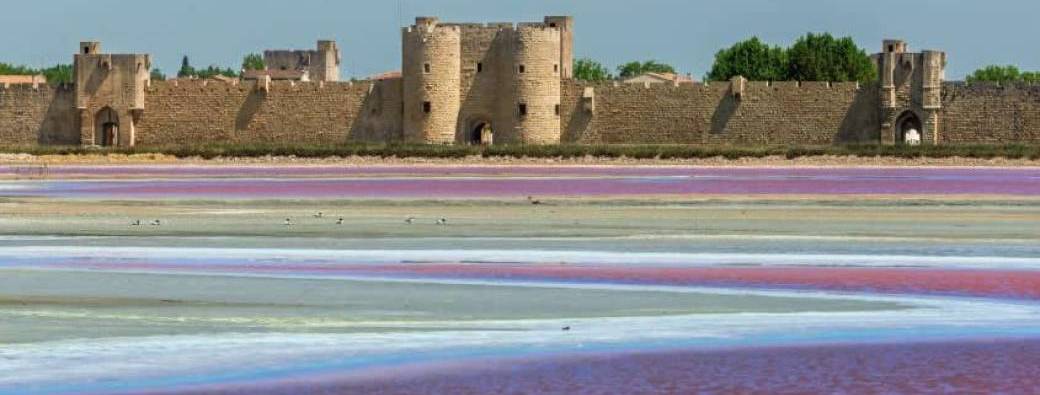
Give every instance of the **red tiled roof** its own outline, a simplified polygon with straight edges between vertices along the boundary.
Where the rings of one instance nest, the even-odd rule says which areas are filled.
[[[383,73],[377,74],[369,77],[368,80],[380,80],[397,79],[402,78],[402,72],[398,71],[389,71]]]

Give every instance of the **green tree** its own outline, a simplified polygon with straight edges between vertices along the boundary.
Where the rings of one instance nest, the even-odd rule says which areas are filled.
[[[574,79],[585,81],[604,81],[612,78],[607,68],[600,63],[589,58],[583,58],[574,60],[573,73]]]
[[[858,47],[851,37],[835,38],[830,33],[816,34],[810,33],[798,39],[794,45],[787,51],[788,63],[787,79],[802,81],[859,81],[868,82],[877,79],[877,71],[871,59],[864,50]]]
[[[43,75],[47,79],[48,83],[56,84],[67,83],[71,83],[73,78],[73,69],[72,65],[65,64],[61,64],[46,68],[40,69],[36,69],[24,66],[18,66],[2,63],[0,63],[0,75],[4,74],[9,75]]]
[[[996,65],[992,65],[976,70],[965,79],[969,82],[1022,82],[1033,83],[1040,82],[1040,72],[1021,71],[1016,66],[1010,65],[1002,66]]]
[[[34,75],[38,74],[38,71],[27,67],[18,65],[18,66],[5,63],[0,63],[0,75]]]
[[[649,61],[642,62],[636,61],[627,63],[620,66],[617,69],[620,78],[627,78],[636,76],[651,72],[656,73],[675,73],[675,69],[670,65],[660,63],[654,60],[647,60]]]
[[[198,78],[203,79],[212,78],[219,75],[231,78],[238,78],[240,73],[230,68],[224,68],[214,65],[209,66],[204,69],[197,69],[190,65],[189,59],[186,55],[182,60],[182,65],[178,73],[178,78]]]
[[[754,37],[717,52],[712,69],[706,76],[707,80],[723,81],[739,75],[752,80],[779,81],[791,80],[806,81],[856,81],[869,82],[877,79],[877,72],[872,60],[863,49],[859,48],[850,37],[836,38],[827,33],[819,34],[810,33],[796,40],[794,45],[787,49],[767,45]]]
[[[247,55],[243,58],[242,67],[243,70],[265,70],[266,66],[263,58],[260,54],[252,53]]]
[[[736,76],[743,76],[748,79],[759,81],[777,81],[787,79],[787,73],[788,63],[786,50],[777,46],[770,46],[762,42],[756,37],[739,42],[729,48],[721,50],[716,53],[714,63],[710,72],[704,78],[711,81],[726,81]]]
[[[231,78],[239,78],[239,73],[234,70],[230,68],[224,69],[218,66],[212,65],[205,69],[197,70],[194,76],[195,77],[202,79],[212,78],[219,75]]]
[[[69,64],[61,64],[40,70],[40,74],[43,74],[47,79],[48,83],[58,84],[65,83],[73,83],[73,66]]]
[[[196,70],[191,66],[188,56],[184,56],[182,60],[182,65],[177,74],[178,78],[187,78],[197,76]]]
[[[166,79],[166,75],[158,68],[153,68],[150,73],[150,77],[152,80],[159,81],[165,81]]]

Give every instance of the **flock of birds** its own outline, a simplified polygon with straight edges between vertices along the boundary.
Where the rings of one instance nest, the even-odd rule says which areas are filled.
[[[544,203],[540,200],[538,200],[531,196],[528,196],[527,199],[530,204],[535,205],[541,205]],[[435,225],[443,226],[448,224],[448,218],[440,218],[435,221]],[[405,218],[405,223],[411,225],[416,223],[417,219],[414,217]],[[162,221],[158,219],[149,222],[149,226],[162,226]],[[291,218],[286,218],[284,222],[284,226],[294,226],[295,224]],[[319,211],[313,215],[314,218],[321,219],[325,217],[324,213]],[[343,225],[345,222],[345,218],[339,217],[335,223],[337,225]],[[136,220],[130,224],[132,226],[143,226],[141,220]]]
[[[535,196],[527,196],[527,202],[535,206],[542,206],[542,201],[535,199]],[[448,218],[438,218],[436,222],[438,226],[444,226],[448,225]],[[156,227],[162,227],[162,220],[158,219],[149,222],[149,226]],[[285,218],[285,227],[291,227],[295,225],[291,218]],[[130,223],[130,226],[135,227],[142,227],[140,219],[137,219]],[[414,225],[416,218],[411,216],[405,219],[405,221],[409,225]],[[324,213],[319,211],[313,214],[315,218],[324,218]],[[336,220],[336,225],[342,225],[346,220],[342,217]]]
[[[439,218],[434,223],[439,226],[444,226],[448,224],[448,218]],[[417,218],[413,217],[408,217],[404,222],[409,225],[416,224]],[[294,226],[295,222],[291,218],[287,218],[283,221],[285,226]],[[162,221],[158,219],[149,222],[149,226],[162,226]],[[337,225],[344,225],[346,219],[340,216],[335,223]],[[321,219],[325,217],[324,212],[318,212],[313,215],[314,218]],[[130,226],[143,226],[142,221],[138,219],[132,222]]]
[[[435,223],[442,226],[448,224],[448,220],[445,218],[438,218]],[[417,219],[414,217],[408,217],[404,222],[410,225],[415,224]],[[283,225],[290,226],[296,225],[291,218],[286,218]],[[323,212],[318,212],[313,215],[314,218],[322,219],[325,216]],[[344,225],[345,219],[341,217],[336,220],[336,225]]]

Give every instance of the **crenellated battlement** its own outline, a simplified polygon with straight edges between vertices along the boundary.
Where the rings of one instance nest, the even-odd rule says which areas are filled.
[[[75,91],[75,85],[64,83],[59,84],[39,83],[0,83],[0,91],[17,92],[35,92],[48,91],[71,92]]]
[[[224,91],[228,92],[232,91],[247,92],[257,91],[261,81],[237,81],[229,82],[212,79],[176,79],[167,81],[153,81],[146,91],[150,94],[156,93],[169,94],[175,94],[179,92],[203,92],[208,91],[217,92]],[[313,81],[270,81],[268,86],[270,92],[280,92],[309,91],[313,92],[334,91],[367,90],[371,86],[380,82],[378,81],[361,81],[357,82],[347,81],[335,82]]]
[[[932,50],[912,52],[906,40],[885,40],[875,59],[879,76],[876,82],[749,81],[739,76],[727,81],[694,82],[645,77],[638,83],[616,81],[584,82],[572,79],[574,17],[548,16],[538,22],[448,23],[434,17],[417,17],[414,25],[402,27],[401,70],[367,81],[338,82],[341,52],[335,41],[319,40],[313,49],[264,51],[267,70],[252,70],[239,78],[150,80],[151,57],[145,54],[104,54],[100,42],[81,42],[74,56],[74,84],[52,86],[23,76],[0,79],[0,142],[21,144],[148,145],[255,142],[333,144],[356,141],[444,144],[555,144],[559,143],[626,144],[704,144],[963,143],[1040,142],[1040,84],[1005,84],[945,82],[946,53]]]

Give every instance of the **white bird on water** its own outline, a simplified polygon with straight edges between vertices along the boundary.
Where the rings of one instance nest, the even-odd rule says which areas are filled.
[[[343,225],[344,221],[344,218],[339,218],[336,223],[338,225]]]
[[[415,220],[415,218],[414,217],[410,217],[405,220],[405,222],[408,224],[414,224]]]
[[[316,218],[322,218],[324,217],[324,213],[319,211],[313,216]]]
[[[448,221],[446,218],[441,218],[437,220],[437,225],[447,225]]]
[[[284,224],[286,225],[284,226],[289,226],[293,225],[292,220],[290,218],[286,218]]]
[[[155,219],[157,220],[152,221],[150,225],[155,226],[161,226],[161,221],[159,219]]]

